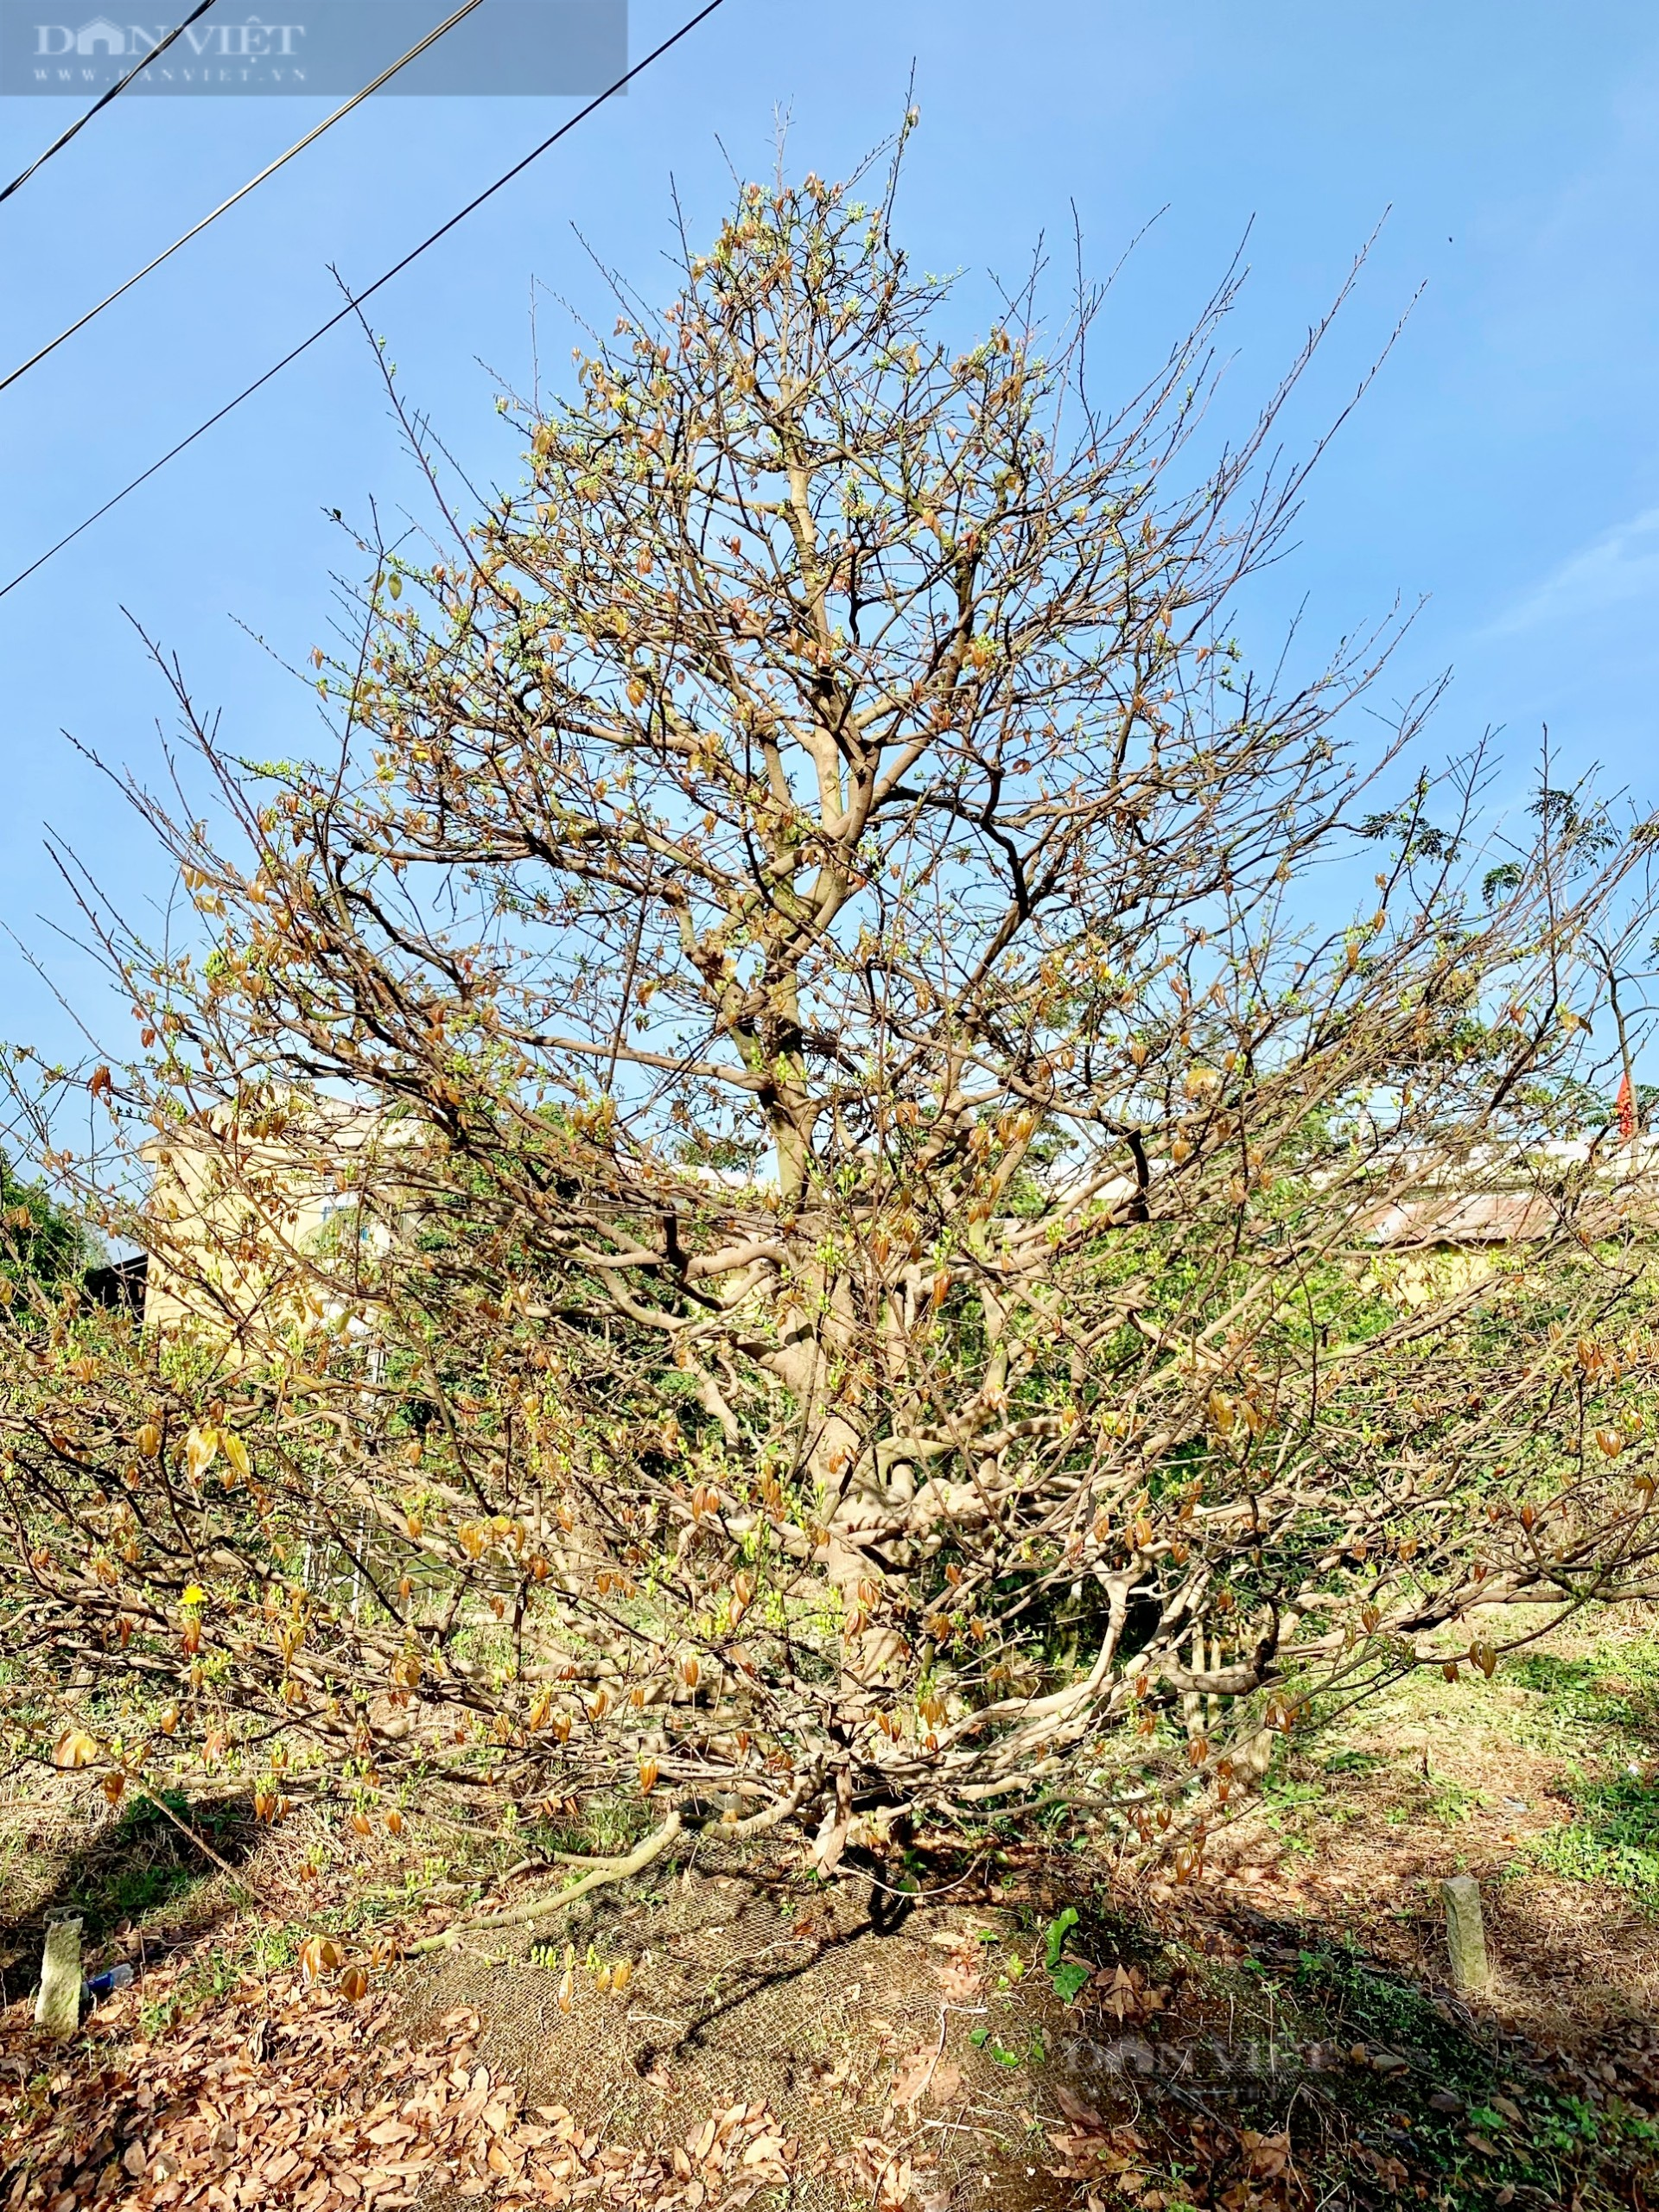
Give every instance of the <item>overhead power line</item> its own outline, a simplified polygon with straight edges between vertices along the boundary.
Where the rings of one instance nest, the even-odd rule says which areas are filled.
[[[653,65],[724,4],[724,0],[707,0],[707,3],[645,56],[453,214],[359,293],[348,296],[344,305],[256,378],[3,586],[0,598],[6,596],[287,367],[529,167],[606,102]]]
[[[5,391],[221,216],[311,144],[481,4],[481,0],[464,0],[464,3],[423,38],[161,252],[0,380],[0,393]]]
[[[215,3],[215,0],[201,0],[178,25],[138,60],[31,162],[22,172],[0,190],[0,202],[10,197],[47,162],[62,149],[106,105]]]

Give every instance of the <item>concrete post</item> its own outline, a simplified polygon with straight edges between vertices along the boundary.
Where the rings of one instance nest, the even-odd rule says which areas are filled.
[[[1474,1877],[1462,1874],[1441,1883],[1446,1915],[1452,1986],[1463,1991],[1479,1991],[1487,1986],[1490,1977],[1478,1885]]]
[[[58,2039],[72,2036],[78,2031],[82,1986],[81,1939],[83,1923],[79,1916],[66,1916],[48,1921],[46,1929],[41,1984],[34,2014],[35,2025]]]

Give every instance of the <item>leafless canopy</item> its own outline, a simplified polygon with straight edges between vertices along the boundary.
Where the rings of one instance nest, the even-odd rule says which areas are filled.
[[[1525,849],[1482,842],[1478,760],[1389,804],[1344,732],[1382,649],[1345,647],[1314,680],[1264,685],[1232,638],[1239,585],[1279,549],[1301,479],[1274,461],[1275,401],[1243,444],[1203,463],[1211,348],[1230,289],[1128,409],[1098,412],[1082,372],[1097,299],[1045,330],[1033,290],[957,352],[947,286],[912,274],[890,230],[893,168],[849,185],[750,186],[660,315],[630,301],[558,404],[517,406],[528,476],[459,516],[418,424],[408,424],[442,526],[420,562],[369,537],[353,642],[317,667],[339,749],[325,766],[241,763],[174,678],[221,825],[133,791],[208,926],[211,957],[153,947],[89,909],[143,1026],[125,1067],[94,1071],[115,1155],[146,1138],[156,1196],[123,1211],[109,1159],[53,1163],[150,1253],[153,1330],[141,1339],[28,1295],[12,1306],[4,1491],[20,1542],[0,1585],[49,1733],[137,1769],[184,1746],[257,1768],[274,1732],[309,1746],[296,1771],[361,1798],[410,1783],[537,1802],[625,1786],[696,1816],[815,1822],[826,1866],[865,1812],[967,1821],[1044,1805],[1146,1837],[1215,1819],[1268,1740],[1429,1656],[1433,1632],[1493,1599],[1560,1606],[1642,1586],[1653,1543],[1644,1442],[1618,1407],[1648,1361],[1642,1162],[1602,1108],[1595,1012],[1648,909],[1644,836],[1582,799],[1543,807]],[[1482,1262],[1399,1250],[1411,1224],[1481,1197],[1524,1229]],[[115,1738],[86,1704],[172,1684],[178,1704]],[[54,1095],[17,1069],[16,1096],[45,1137]]]

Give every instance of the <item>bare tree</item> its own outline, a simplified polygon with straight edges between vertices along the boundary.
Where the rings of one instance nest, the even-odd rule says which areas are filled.
[[[459,518],[421,426],[404,418],[442,524],[420,563],[372,540],[351,646],[316,664],[338,749],[324,766],[239,761],[170,671],[213,807],[131,794],[207,924],[212,956],[142,942],[86,901],[143,1027],[128,1065],[95,1070],[112,1157],[51,1160],[60,1180],[151,1252],[152,1291],[195,1319],[127,1338],[47,1296],[15,1308],[3,1405],[9,1630],[57,1745],[138,1769],[181,1745],[257,1767],[275,1734],[359,1800],[408,1781],[529,1804],[622,1785],[689,1817],[813,1823],[826,1868],[866,1811],[968,1822],[1038,1808],[1192,1845],[1260,1764],[1265,1731],[1313,1720],[1412,1665],[1449,1663],[1435,1630],[1503,1600],[1560,1609],[1647,1586],[1655,1541],[1646,1442],[1619,1407],[1651,1359],[1636,1162],[1573,1149],[1605,956],[1648,910],[1645,836],[1545,812],[1530,849],[1486,868],[1477,756],[1390,809],[1370,785],[1433,702],[1414,703],[1382,753],[1351,751],[1345,719],[1385,657],[1380,636],[1286,690],[1253,677],[1232,634],[1239,586],[1280,551],[1303,476],[1274,458],[1276,397],[1244,443],[1199,462],[1211,349],[1231,286],[1128,408],[1099,412],[1083,375],[1097,297],[1046,331],[1033,286],[963,351],[944,342],[948,287],[912,274],[890,230],[897,164],[842,187],[752,185],[660,315],[629,298],[558,405],[518,407],[528,476]],[[1389,1287],[1389,1224],[1495,1192],[1526,1217],[1510,1259]],[[111,1747],[83,1702],[124,1681],[179,1702]],[[120,1200],[114,1160],[143,1136],[161,1178],[149,1201]],[[13,1067],[19,1111],[48,1143],[55,1089]]]

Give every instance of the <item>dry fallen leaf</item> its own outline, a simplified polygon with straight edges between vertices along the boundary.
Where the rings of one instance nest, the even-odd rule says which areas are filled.
[[[928,2096],[936,2107],[944,2107],[959,2092],[962,2086],[962,2068],[953,2062],[942,2060],[935,2069],[928,2087]]]
[[[1260,2178],[1275,2178],[1285,2171],[1290,2158],[1290,2142],[1287,2132],[1268,2137],[1247,2128],[1241,2132],[1240,2144],[1246,2155],[1251,2173]]]
[[[934,1975],[948,2003],[971,2003],[979,1995],[982,1986],[981,1977],[975,1966],[964,1957],[959,1956],[950,1961],[934,1969]]]
[[[935,2045],[925,2045],[911,2052],[900,2060],[895,2071],[889,2100],[893,2104],[913,2107],[927,2088],[936,2068],[938,2054]]]
[[[316,1981],[324,1973],[334,1971],[342,1961],[339,1946],[330,1938],[313,1936],[300,1948],[299,1959],[301,1972],[306,1981]]]

